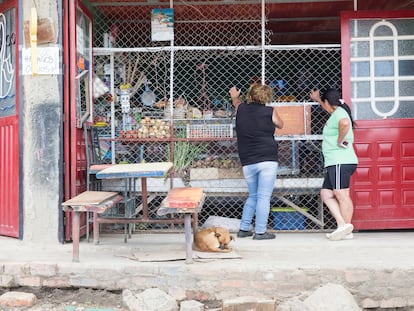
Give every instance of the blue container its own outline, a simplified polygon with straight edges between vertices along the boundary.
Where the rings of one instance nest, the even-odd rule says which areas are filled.
[[[277,230],[303,230],[305,227],[305,223],[306,217],[294,209],[289,207],[272,207],[271,211],[273,215],[274,229]],[[301,209],[304,211],[307,211],[306,207]]]

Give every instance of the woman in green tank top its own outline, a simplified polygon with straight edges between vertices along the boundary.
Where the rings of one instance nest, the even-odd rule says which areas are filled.
[[[310,94],[310,98],[320,104],[322,108],[330,114],[330,116],[323,129],[322,151],[324,158],[324,165],[325,169],[324,180],[320,194],[323,201],[335,219],[337,224],[337,229],[331,233],[326,234],[328,239],[332,240],[353,239],[353,226],[351,222],[353,214],[353,204],[350,194],[350,178],[355,171],[358,163],[358,159],[353,147],[354,136],[353,131],[354,123],[349,106],[343,102],[338,91],[331,88],[325,91],[313,90]]]

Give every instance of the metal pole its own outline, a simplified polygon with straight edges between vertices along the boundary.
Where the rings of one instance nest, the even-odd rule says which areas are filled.
[[[261,40],[262,60],[262,83],[264,86],[265,82],[265,0],[262,0],[261,3]]]

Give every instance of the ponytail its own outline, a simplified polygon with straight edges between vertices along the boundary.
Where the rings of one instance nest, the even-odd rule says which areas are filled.
[[[350,107],[346,104],[344,100],[340,99],[340,104],[339,106],[343,108],[348,114],[351,121],[352,127],[353,128],[355,127],[355,123],[353,119]]]

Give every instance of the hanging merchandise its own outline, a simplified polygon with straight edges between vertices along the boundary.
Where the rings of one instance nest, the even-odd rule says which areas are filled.
[[[206,69],[208,65],[209,64],[203,63],[200,64],[196,66],[195,74],[195,78],[196,82],[199,77],[199,75],[197,71],[201,71],[201,95],[198,100],[201,104],[202,108],[203,118],[209,119],[212,118],[213,114],[211,108],[211,102],[209,97],[207,93],[206,71]]]
[[[158,109],[163,108],[165,108],[168,104],[169,106],[169,101],[167,98],[167,93],[165,89],[165,85],[160,85],[158,75],[158,56],[151,62],[154,66],[155,80],[155,88],[153,88],[153,92],[157,91],[162,94],[161,95],[161,99],[157,101],[154,105],[154,107]],[[168,72],[165,61],[164,63],[163,61],[164,67],[165,65],[163,72]],[[163,84],[164,84],[166,80],[164,80]]]
[[[122,128],[125,132],[131,129],[131,124],[130,109],[131,111],[130,102],[130,88],[126,89],[120,89],[119,94],[119,103],[121,104],[122,118],[123,116],[122,124]]]
[[[121,106],[122,113],[129,113],[130,111],[130,94],[129,89],[127,90],[121,90],[120,93],[119,99]]]
[[[107,85],[100,79],[98,75],[94,74],[93,77],[93,90],[94,98],[96,99],[108,93],[109,91],[109,89]]]
[[[154,106],[156,99],[154,92],[150,89],[149,85],[149,81],[146,79],[145,78],[144,87],[145,85],[145,89],[144,91],[141,95],[141,100],[144,106]]]

